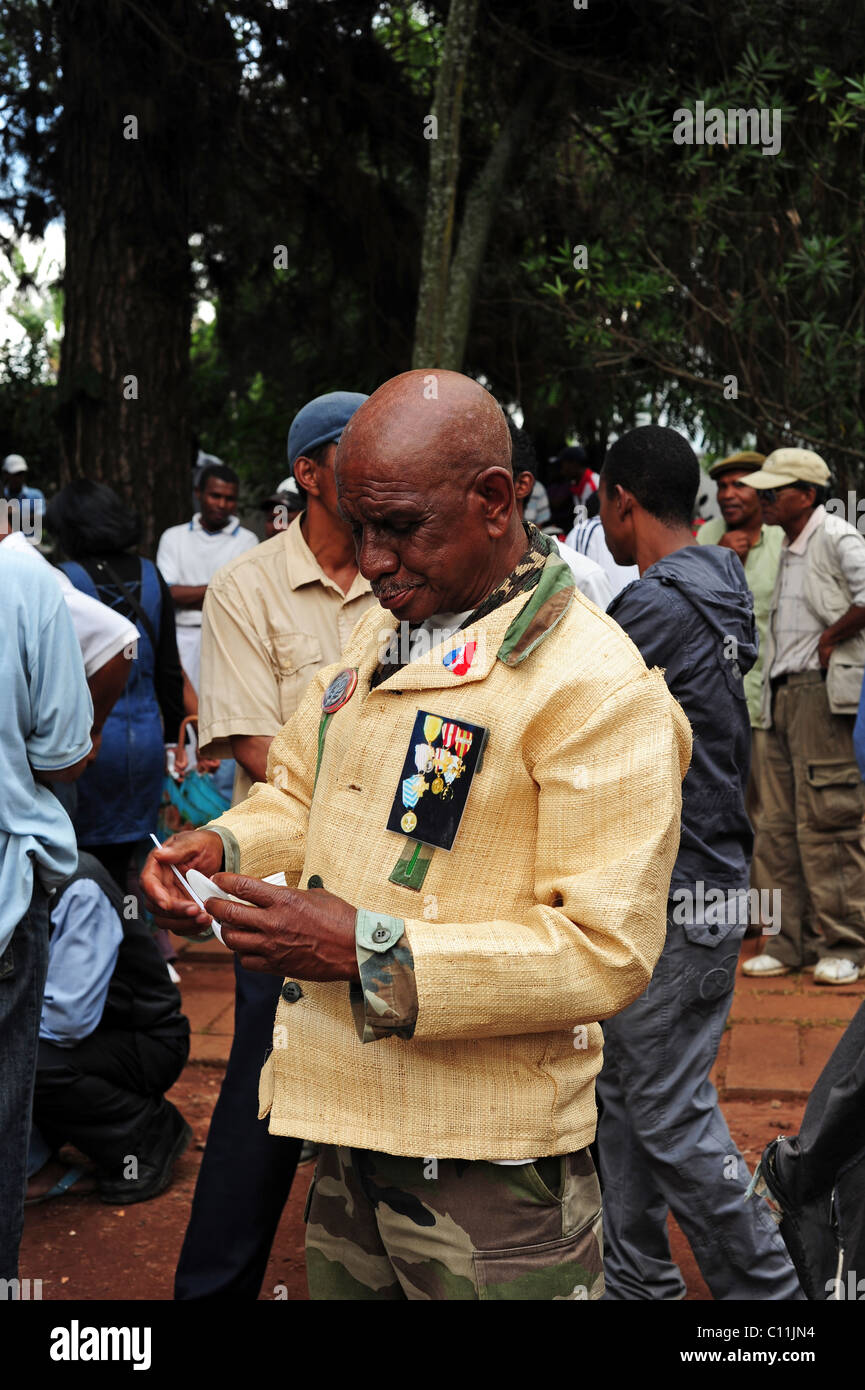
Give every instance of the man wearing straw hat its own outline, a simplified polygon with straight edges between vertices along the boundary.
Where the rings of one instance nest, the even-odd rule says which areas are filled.
[[[313,1299],[599,1299],[603,1293],[600,1194],[588,1147],[595,1134],[594,1078],[601,1064],[602,1020],[642,993],[664,942],[667,892],[678,844],[682,786],[691,734],[679,707],[618,626],[583,599],[550,540],[517,520],[506,418],[485,389],[459,373],[411,371],[387,382],[356,412],[341,438],[336,464],[340,509],[353,528],[360,567],[389,616],[373,610],[360,621],[338,663],[317,673],[295,716],[277,735],[268,758],[268,783],[203,831],[178,836],[150,857],[142,882],[161,918],[190,933],[210,921],[178,889],[169,866],[197,867],[246,903],[205,900],[244,967],[286,975],[260,1089],[260,1111],[275,1133],[299,1134],[322,1146],[307,1215],[307,1273]],[[280,869],[287,876],[284,890],[260,881]]]

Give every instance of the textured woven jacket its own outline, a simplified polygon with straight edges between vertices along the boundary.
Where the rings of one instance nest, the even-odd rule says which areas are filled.
[[[516,597],[370,690],[370,678],[396,620],[377,607],[360,619],[340,664],[358,671],[354,693],[331,715],[321,714],[325,690],[344,692],[339,665],[323,668],[270,749],[267,781],[211,826],[223,835],[226,869],[262,877],[284,870],[288,885],[306,887],[311,876],[372,918],[404,929],[396,956],[413,1003],[410,1023],[376,987],[386,969],[361,974],[364,984],[287,982],[260,1084],[260,1109],[274,1133],[402,1155],[492,1159],[528,1159],[582,1149],[595,1133],[594,1078],[601,1065],[603,1020],[642,994],[664,943],[668,889],[679,842],[682,779],[690,758],[691,728],[658,671],[650,671],[622,629],[575,590],[567,566],[550,554],[536,590]],[[388,827],[414,794],[419,714],[431,743],[453,736],[452,750],[465,750],[468,724],[490,731],[451,848],[432,848]],[[456,765],[443,756],[435,766],[451,776]]]

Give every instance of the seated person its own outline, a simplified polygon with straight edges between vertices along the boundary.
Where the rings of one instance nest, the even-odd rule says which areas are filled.
[[[189,1052],[189,1022],[180,1010],[180,995],[145,924],[137,919],[125,920],[123,896],[113,879],[93,856],[80,851],[78,870],[60,888],[50,910],[51,929],[48,970],[41,1015],[31,1143],[29,1202],[41,1201],[70,1189],[84,1170],[64,1170],[53,1157],[64,1143],[71,1143],[94,1162],[97,1191],[105,1202],[129,1204],[155,1197],[169,1186],[174,1164],[193,1136],[183,1116],[164,1094],[180,1076]]]

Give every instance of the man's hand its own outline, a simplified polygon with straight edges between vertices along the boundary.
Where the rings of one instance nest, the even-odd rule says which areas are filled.
[[[251,906],[213,898],[207,900],[208,911],[222,925],[224,941],[237,955],[244,969],[315,981],[359,980],[355,943],[356,909],[342,899],[322,889],[304,890],[283,888],[241,875],[221,873],[213,878],[220,888],[255,905]]]
[[[220,837],[214,831],[196,830],[172,835],[161,848],[151,851],[140,876],[141,889],[158,923],[179,935],[196,936],[211,923],[210,916],[202,911],[186,892],[170,869],[172,863],[183,873],[194,867],[210,878],[220,869],[223,861],[223,846]]]
[[[823,669],[827,669],[828,667],[831,654],[837,644],[837,639],[831,629],[827,629],[821,635],[818,642],[818,653],[820,664]]]
[[[745,531],[733,529],[724,533],[718,543],[722,547],[729,548],[735,552],[744,563],[751,547],[749,537]]]

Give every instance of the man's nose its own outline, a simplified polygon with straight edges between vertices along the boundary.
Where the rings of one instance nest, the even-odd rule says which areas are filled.
[[[365,532],[357,545],[357,553],[358,567],[363,577],[372,583],[386,575],[396,573],[400,563],[398,555],[381,538]]]

